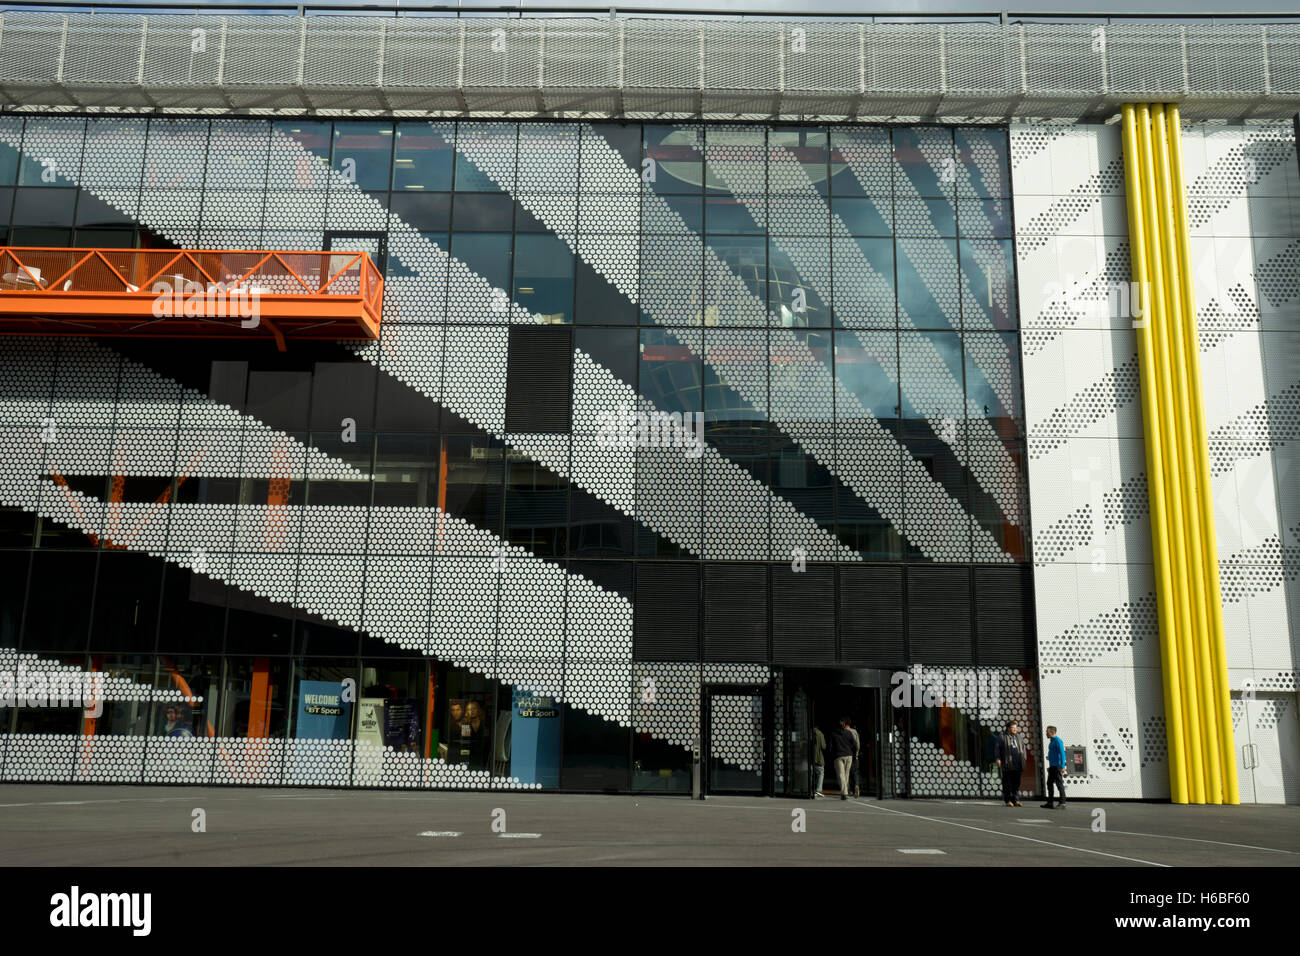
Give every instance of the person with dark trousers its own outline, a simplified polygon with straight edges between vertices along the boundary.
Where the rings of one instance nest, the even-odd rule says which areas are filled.
[[[850,786],[851,767],[858,750],[856,737],[849,727],[848,717],[842,717],[837,728],[832,732],[831,754],[834,761],[842,800],[847,800]]]
[[[1002,792],[1005,805],[1009,807],[1020,807],[1019,794],[1022,774],[1025,768],[1026,758],[1025,746],[1019,735],[1017,724],[1013,721],[1007,724],[1004,733],[998,736],[995,750],[996,762],[1001,770]]]
[[[1048,766],[1046,787],[1047,793],[1047,801],[1042,808],[1052,809],[1066,806],[1066,797],[1063,782],[1063,777],[1065,765],[1065,750],[1063,742],[1057,734],[1055,726],[1048,726],[1045,731],[1049,741],[1048,752]],[[1053,786],[1059,791],[1059,799],[1054,807],[1053,800]]]

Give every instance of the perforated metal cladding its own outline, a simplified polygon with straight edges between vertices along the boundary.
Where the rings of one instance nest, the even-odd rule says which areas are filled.
[[[1297,32],[1292,25],[1216,24],[1214,29],[1161,22],[1107,25],[1100,42],[1091,24],[878,23],[804,20],[796,24],[665,17],[467,19],[318,16],[309,17],[71,14],[12,11],[5,17],[9,40],[0,61],[8,95],[19,103],[56,106],[304,107],[319,109],[474,111],[533,115],[546,110],[633,116],[703,113],[711,117],[977,117],[1106,115],[1124,101],[1159,101],[1176,91],[1193,117],[1291,116],[1300,97],[1300,79],[1290,67]],[[193,31],[205,30],[206,46],[196,51]]]
[[[1118,142],[1114,130],[1014,127],[1011,138],[1020,233],[1018,273],[1025,312],[1024,369],[1036,534],[1034,556],[1044,697],[1065,702],[1066,713],[1117,681],[1129,685],[1107,712],[1108,723],[1069,731],[1105,750],[1089,793],[1159,797],[1167,794],[1155,601],[1146,522],[1148,503],[1137,407],[1136,349],[1125,304],[1131,294]],[[1288,247],[1297,233],[1289,199],[1296,177],[1291,126],[1200,127],[1185,124],[1182,141],[1191,231],[1209,456],[1213,478],[1226,642],[1233,684],[1289,669],[1293,652],[1274,636],[1293,631],[1286,605],[1297,573],[1281,499],[1292,436],[1288,414],[1295,383],[1293,370],[1283,374],[1287,315],[1296,294],[1272,278],[1288,271]],[[1054,280],[1067,294],[1043,292]]]
[[[339,535],[328,519],[307,509],[177,505],[172,508],[172,534],[183,511],[190,530],[182,546],[169,551],[166,522],[145,521],[139,530],[182,561],[212,532],[232,544],[208,554],[209,566],[240,580],[257,582],[248,589],[288,604],[308,599],[319,612],[409,649],[419,649],[522,685],[563,688],[564,672],[551,657],[557,633],[569,640],[575,705],[630,722],[637,699],[630,665],[631,605],[584,585],[564,596],[549,568],[512,549],[495,583],[467,584],[493,577],[490,556],[500,541],[462,524],[410,519],[401,509],[338,510]],[[536,321],[512,303],[504,315],[493,310],[494,290],[413,228],[390,221],[390,257],[417,274],[389,276],[383,341],[358,348],[359,355],[422,393],[500,435],[506,428],[508,322]],[[692,552],[720,558],[787,558],[793,545],[807,546],[813,560],[842,556],[832,536],[735,465],[706,449],[704,462],[664,457],[668,479],[659,488],[662,534],[692,542]],[[850,410],[857,400],[833,388],[829,365],[813,352],[802,329],[773,330],[765,360],[728,361],[728,375],[784,423],[797,426],[803,446],[832,471],[850,464],[856,488],[869,487],[901,519],[900,446],[874,422],[846,441],[838,439],[814,413],[832,400]],[[290,217],[285,206],[264,242],[315,245],[321,241],[315,194],[323,193],[325,224],[375,223],[377,205],[297,143],[259,122],[245,144],[223,120],[213,121],[206,145],[202,223],[214,236],[235,237],[244,173],[220,174],[231,154],[262,149],[296,161],[279,165],[311,198]],[[104,429],[143,413],[161,434],[131,436],[130,458],[156,459],[163,476],[204,448],[182,433],[180,449],[167,448],[177,415],[188,424],[215,416],[237,433],[264,427],[221,407],[218,412],[188,400],[199,395],[159,378],[163,403],[146,398],[125,409],[116,391],[97,397],[117,408],[102,418]],[[291,444],[248,445],[241,435],[234,456],[264,461],[254,470],[297,481],[326,477],[312,454]],[[616,467],[594,460],[585,475],[593,492],[629,511],[640,476],[621,462],[634,462],[640,453],[618,456]],[[511,446],[549,467],[577,468],[579,435],[570,449],[551,435],[519,432],[510,434]],[[446,605],[443,595],[463,593],[480,606],[493,606],[514,631],[508,640]],[[596,219],[616,232],[592,234],[592,246],[583,247],[586,201],[585,182],[576,213],[577,247],[601,250],[604,235],[620,235],[632,207],[616,204]],[[747,329],[707,328],[695,340],[695,355],[705,355],[720,342],[730,351],[747,347]],[[586,380],[588,408],[623,394],[614,376],[591,362]],[[570,199],[533,189],[529,201],[563,229]],[[525,193],[523,130],[513,159],[501,166],[505,188]],[[640,279],[633,260],[614,256],[608,265],[637,297]],[[535,594],[551,609],[542,621],[531,622],[518,595]],[[184,235],[186,214],[149,223],[167,235]],[[628,181],[616,171],[595,163],[616,198]],[[513,659],[523,641],[537,627],[537,658]],[[458,300],[442,293],[448,274],[473,294]],[[746,529],[740,546],[725,539],[727,520]],[[405,537],[425,555],[385,552]],[[430,594],[429,625],[412,593]],[[727,508],[704,517],[704,501],[727,501]],[[83,376],[72,365],[58,395]],[[120,381],[135,373],[129,361],[116,363]],[[588,136],[578,136],[579,163],[586,163]],[[517,558],[528,565],[515,581],[510,569]],[[706,500],[697,491],[707,474],[713,476]],[[706,321],[697,293],[693,324]],[[568,625],[556,622],[564,601],[568,602]],[[253,152],[252,190],[261,175]],[[115,450],[95,438],[95,454]],[[538,137],[539,150],[553,143],[549,133]],[[236,463],[231,477],[253,475]],[[353,469],[336,479],[365,479]],[[265,554],[268,540],[286,549]],[[442,548],[430,559],[429,541]],[[561,143],[557,155],[573,159]],[[285,753],[281,766],[296,766]],[[917,512],[918,523],[935,520]],[[769,226],[778,214],[768,207]]]

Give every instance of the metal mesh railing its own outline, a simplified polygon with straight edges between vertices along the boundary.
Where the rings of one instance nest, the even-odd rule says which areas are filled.
[[[14,107],[414,110],[429,114],[548,115],[570,112],[609,117],[804,118],[1095,116],[1128,101],[1176,101],[1188,118],[1285,118],[1300,111],[1300,24],[1056,23],[997,24],[666,18],[404,18],[353,16],[154,15],[12,12],[0,16],[0,94]]]
[[[30,247],[0,247],[0,297],[16,293],[32,301],[114,294],[120,311],[135,299],[142,314],[151,311],[153,301],[161,294],[185,297],[236,293],[247,296],[295,297],[304,318],[315,316],[314,304],[345,298],[357,300],[371,322],[377,324],[381,320],[383,284],[378,268],[365,252],[297,251],[89,249]]]

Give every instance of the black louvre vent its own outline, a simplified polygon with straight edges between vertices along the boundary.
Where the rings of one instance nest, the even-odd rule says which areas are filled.
[[[1035,662],[1035,644],[1032,623],[1032,589],[1029,568],[1009,567],[1005,568],[976,568],[975,575],[976,620],[978,663],[985,666],[1033,666]]]
[[[911,567],[908,571],[908,614],[909,660],[916,662],[939,664],[972,664],[972,637],[970,571],[968,567]]]
[[[705,588],[705,660],[766,662],[768,658],[767,635],[767,569],[764,565],[748,564],[706,564],[704,568]]]
[[[641,562],[636,569],[636,598],[634,610],[634,658],[638,660],[668,660],[681,661],[700,660],[699,639],[699,565],[695,563],[657,563]]]
[[[833,566],[808,566],[803,572],[796,572],[788,565],[775,565],[772,570],[773,658],[778,663],[800,664],[807,663],[835,663],[835,572]]]
[[[569,431],[571,418],[572,330],[567,328],[520,326],[511,326],[509,330],[505,425],[507,432],[541,433],[561,433]]]
[[[840,568],[840,620],[841,660],[846,663],[895,668],[906,662],[904,635],[903,571],[901,567],[845,566]]]

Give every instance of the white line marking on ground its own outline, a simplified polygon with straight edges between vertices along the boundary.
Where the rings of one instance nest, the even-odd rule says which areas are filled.
[[[461,832],[455,831],[424,831],[418,834],[420,837],[446,837],[455,838],[461,836]]]
[[[903,854],[913,854],[946,855],[946,851],[930,848],[898,848],[897,851]]]
[[[1045,818],[1019,818],[1016,822],[1024,824],[1045,824],[1051,822]]]
[[[1129,831],[1120,831],[1109,829],[1105,832],[1127,835],[1145,836],[1150,838],[1176,840],[1205,843],[1236,848],[1244,848],[1295,855],[1295,851],[1275,848],[1241,844],[1197,838],[1192,838],[1169,835],[1144,833]],[[1086,827],[1060,827],[1064,829],[1085,830],[1091,829]]]
[[[969,825],[906,812],[870,804],[861,804],[863,808],[872,809],[907,816],[911,818],[925,820],[973,830],[1056,847],[1065,849],[1164,868],[1168,868],[1167,864],[1160,863],[1062,844],[1058,844],[1021,835],[986,829]]]
[[[502,833],[498,835],[502,838],[536,839],[541,837],[541,833]]]
[[[186,798],[138,798],[136,799],[115,799],[68,801],[52,801],[8,804],[0,804],[0,808],[41,807],[50,806],[64,806],[117,803],[154,802],[172,802]]]

